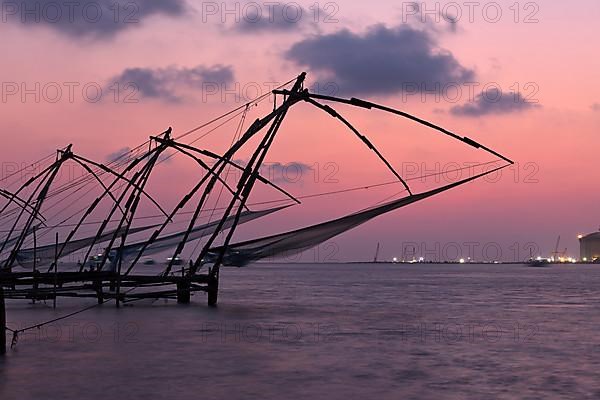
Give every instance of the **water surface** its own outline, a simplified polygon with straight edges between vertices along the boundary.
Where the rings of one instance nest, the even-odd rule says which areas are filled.
[[[76,399],[224,399],[436,399],[595,399],[600,398],[600,270],[599,266],[553,266],[549,268],[529,268],[519,265],[386,265],[382,264],[280,265],[270,264],[223,272],[218,309],[207,309],[205,295],[195,295],[190,306],[177,305],[172,301],[141,302],[117,310],[111,303],[21,336],[17,347],[0,363],[0,400]],[[21,327],[51,319],[94,303],[61,299],[55,312],[50,305],[9,302],[7,319],[10,327]]]

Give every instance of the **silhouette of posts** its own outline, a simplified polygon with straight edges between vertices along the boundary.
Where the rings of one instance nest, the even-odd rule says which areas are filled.
[[[0,284],[0,355],[5,355],[7,350],[6,345],[6,319],[5,302],[4,289]]]
[[[181,281],[177,282],[177,303],[180,304],[189,304],[191,299],[191,284],[190,280],[186,279]]]
[[[57,297],[58,274],[57,263],[58,265],[58,253],[59,239],[59,235],[57,231],[55,238],[55,247],[54,268],[54,281],[53,302],[53,309],[56,309]]]

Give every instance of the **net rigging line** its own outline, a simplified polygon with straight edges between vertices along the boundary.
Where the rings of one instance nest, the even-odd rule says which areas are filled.
[[[51,229],[61,226],[65,226],[64,223],[76,217],[89,208],[86,206],[65,218],[59,223],[49,227],[44,234],[43,232],[40,237],[47,235]],[[61,199],[52,205],[46,208],[46,212],[50,209],[54,208],[55,206],[64,202],[67,198],[86,187],[90,183],[94,182],[93,177],[89,182],[81,186],[68,194],[65,198]],[[220,124],[208,131],[200,138],[196,139],[196,141],[208,135],[231,121],[244,112],[242,111],[235,114]],[[70,208],[71,204],[67,203],[68,204],[56,213],[49,217],[49,219],[53,219]],[[164,162],[180,152],[175,152],[156,162],[157,165]],[[124,181],[118,184],[114,190],[118,190],[128,183]],[[89,193],[85,193],[74,201],[77,202],[87,196]],[[30,244],[33,239],[28,239]]]
[[[296,197],[301,200],[321,197],[363,190],[368,190],[379,187],[401,184],[401,182],[397,180],[380,183],[349,188],[326,192],[310,194]],[[483,166],[490,165],[500,162],[500,160],[495,160],[487,162],[471,165],[464,167],[423,175],[405,179],[407,181],[421,180],[426,178],[444,175],[449,173],[458,172]],[[252,203],[248,205],[263,205],[277,203],[283,201],[287,201],[287,199],[283,199],[281,200],[271,200]],[[401,193],[407,190],[405,189],[404,189]]]
[[[268,92],[224,114],[208,122],[190,130],[176,137],[175,136],[175,140],[179,140],[195,132],[200,129],[209,125],[237,111],[242,110],[254,103],[261,102],[273,94],[272,92]],[[298,78],[294,77],[294,78],[284,83],[274,90],[278,90],[293,83]]]
[[[264,94],[249,102],[210,121],[192,129],[177,137],[183,138],[232,114],[235,115],[223,123],[191,142],[192,144],[205,137],[236,117],[241,113],[246,114],[251,105],[256,106],[261,102],[271,96],[272,92]],[[93,174],[87,174],[81,178],[77,179],[73,182],[67,183],[59,187],[47,194],[46,199],[55,197],[66,191],[75,187],[80,186],[74,191],[69,193],[63,198],[50,205],[47,209],[52,209],[87,186],[94,181]],[[130,151],[121,155],[114,161],[108,164],[116,168],[121,167],[129,162],[136,153],[139,154],[140,150],[147,144],[151,143],[150,139]],[[81,210],[60,222],[63,224],[83,212],[83,210]],[[96,166],[96,173],[100,176],[108,172]],[[68,205],[53,215],[53,218],[59,215],[68,209]],[[292,83],[295,79],[292,79],[276,88],[280,89]],[[179,152],[175,152],[159,162],[164,162]],[[41,160],[50,158],[54,155],[49,155]],[[86,196],[85,192],[84,195],[80,196],[77,201]],[[125,184],[123,181],[117,190]],[[51,230],[45,230],[46,234]]]
[[[381,159],[381,156],[382,155],[378,154],[380,157]],[[391,167],[391,165],[390,167],[388,163],[388,167],[392,168]],[[411,191],[407,188],[409,187],[405,188],[410,191],[409,192]],[[207,135],[203,135],[203,137],[205,136]],[[213,208],[213,212],[214,214],[214,210]],[[399,180],[402,181],[402,179]],[[186,134],[182,135],[183,136]],[[371,147],[373,146],[368,146]],[[198,129],[200,129],[199,127]],[[198,138],[197,140],[199,140]],[[283,201],[282,199],[281,201]],[[242,105],[242,107],[243,107],[243,106]],[[191,133],[191,132],[190,131],[190,133]],[[209,131],[209,133],[210,133],[210,132]],[[188,134],[189,134],[189,133],[188,132]],[[466,139],[466,138],[465,137],[465,139]],[[368,143],[367,142],[367,144],[368,144]],[[384,161],[385,161],[385,160],[384,159]],[[393,169],[392,170],[393,172]],[[447,172],[447,171],[446,170],[446,172]],[[279,201],[279,200],[278,199],[278,201]]]
[[[394,180],[375,184],[359,186],[332,191],[297,196],[298,199],[302,200],[329,196],[363,190],[369,190],[375,188],[387,186],[396,185],[401,182]],[[460,172],[466,170],[494,164],[500,162],[500,160],[485,162],[454,169],[450,169],[445,171],[421,175],[405,179],[407,181],[421,180],[427,178],[445,175],[449,173]],[[249,203],[249,206],[265,205],[289,201],[289,199],[280,199],[278,200],[271,200]],[[161,218],[165,216],[157,214],[156,215],[140,216],[134,218],[134,220],[143,220]],[[58,227],[72,227],[77,224],[59,224],[44,229],[50,229]],[[87,221],[81,225],[97,225],[104,221]],[[203,210],[202,213],[207,213],[213,210],[217,211],[224,210],[226,207],[219,207],[209,210]],[[178,215],[187,215],[193,213],[193,211],[181,211]],[[108,222],[118,222],[119,220],[113,219]],[[0,229],[0,233],[9,232]],[[403,191],[395,195],[405,192]],[[175,223],[182,223],[183,221]]]
[[[68,204],[61,210],[54,214],[51,218],[52,219],[56,217],[66,210],[71,206],[72,202],[68,203],[64,200],[72,195],[73,195],[83,189],[90,183],[80,186],[63,199],[59,199],[57,202],[50,206],[44,211],[47,211],[53,208],[57,205],[63,202]],[[49,227],[40,235],[40,239],[52,231],[50,229],[55,228],[61,224],[60,223],[53,226]],[[62,223],[66,222],[72,218],[80,214],[83,211],[81,210],[71,215],[67,218],[63,219]],[[127,183],[127,179],[123,179],[123,182],[118,183],[116,190],[120,189],[122,187]],[[82,199],[88,195],[88,193],[84,193],[80,196],[74,201],[77,202]],[[27,239],[27,243],[30,244],[33,238]],[[88,172],[89,176],[94,174]],[[93,176],[92,177],[93,180],[97,178]],[[115,179],[120,179],[120,176]],[[97,182],[94,180],[91,182]]]
[[[31,163],[4,177],[0,178],[0,182],[1,182],[5,181],[14,176],[21,173],[31,167],[35,167],[39,164],[41,164],[45,161],[54,157],[55,157],[56,153],[54,152],[32,163]],[[7,188],[15,184],[18,180],[8,184]],[[66,149],[66,147],[61,149],[62,150]]]
[[[94,177],[89,175],[91,175],[92,174],[87,174],[83,177],[86,178],[83,180],[88,180],[89,182],[82,186],[81,186],[73,192],[69,194],[72,195],[81,190],[91,182],[95,182]],[[66,200],[69,196],[69,195],[59,200],[55,203],[50,205],[51,206],[46,207],[46,211],[53,208],[59,204],[66,201]],[[61,194],[62,190],[59,191],[55,190],[55,193],[51,193],[45,198],[48,199],[48,197],[56,197],[56,196]],[[2,216],[2,220],[6,217],[6,213]],[[52,218],[56,217],[59,214],[55,214]],[[66,184],[72,184],[72,182],[70,182]],[[71,186],[75,188],[75,185]],[[78,200],[82,198],[81,196]],[[35,201],[32,203],[35,204]]]
[[[238,139],[242,133],[249,106],[247,105],[245,108],[233,138],[229,147],[231,148]],[[224,189],[224,185],[221,185],[219,193],[215,202],[215,207],[211,211],[211,213],[208,219],[208,223],[210,223],[213,217],[222,195]],[[231,168],[231,164],[227,164],[225,172],[225,180],[229,175]],[[191,254],[195,254],[202,240],[198,240]]]
[[[265,94],[256,99],[221,116],[216,118],[209,122],[191,130],[178,137],[184,137],[198,130],[224,118],[226,116],[232,116],[191,142],[190,145],[202,139],[241,115],[244,120],[250,107],[255,106],[261,101],[265,100],[270,94]],[[66,197],[46,208],[46,212],[59,204],[63,203],[66,199],[84,188],[91,183],[95,182],[93,177],[88,174],[85,176],[90,180],[68,194]],[[71,215],[59,223],[50,228],[54,228],[60,226],[64,226],[64,223],[75,217],[88,208],[85,207]],[[156,165],[167,161],[180,152],[174,152],[156,162]],[[60,210],[49,218],[51,219],[56,217],[69,208],[71,204],[67,204],[62,210]],[[127,184],[127,182],[121,182],[115,190],[117,190]],[[85,197],[87,194],[86,192],[75,201],[78,201]],[[148,141],[136,148],[140,149],[151,141]],[[41,238],[51,231],[46,229],[46,232],[41,234]],[[64,188],[57,195],[70,188]],[[76,183],[72,183],[71,188],[75,187]],[[129,161],[134,155],[129,155]],[[239,124],[237,131],[241,130]],[[28,239],[30,243],[33,239]],[[127,166],[127,163],[122,164]]]
[[[211,120],[187,131],[175,138],[175,140],[179,140],[190,135],[195,132],[211,125],[237,112],[242,112],[246,108],[253,105],[256,106],[273,94],[269,92],[250,100],[246,103]],[[124,153],[106,165],[110,167],[119,168],[128,163],[133,156],[133,153],[140,150],[147,145],[151,143],[151,139],[146,141],[127,152]],[[73,182],[67,183],[55,189],[59,194],[63,189],[68,189],[81,184],[88,180],[93,182],[93,178],[87,175]],[[276,90],[281,89],[295,81],[295,77],[274,89]],[[101,176],[107,172],[97,167],[94,172]],[[190,143],[194,143],[217,129],[213,129]],[[38,163],[54,156],[54,152],[38,161]],[[9,176],[14,176],[27,168],[22,168]],[[54,191],[48,194],[47,199],[55,195]],[[174,152],[167,159],[178,153]],[[4,181],[7,177],[0,180]],[[221,124],[219,127],[225,125]]]
[[[190,143],[192,144],[207,136],[237,117],[238,116],[247,112],[250,106],[256,106],[271,95],[271,93],[266,93],[249,102],[210,121],[190,130],[176,138],[183,138],[228,116],[234,114],[231,118],[218,125]],[[83,186],[84,187],[94,182],[94,178],[88,174],[78,181],[72,182],[56,189],[47,196],[53,197],[63,192],[87,181]],[[117,158],[126,158],[116,166],[121,167],[127,164],[134,156],[135,150],[139,155],[139,151],[146,145],[150,143],[149,140]],[[63,202],[75,192],[72,192],[63,199],[48,207],[46,210],[50,209]],[[164,162],[168,160],[179,153],[175,152],[158,161],[157,164]],[[97,167],[96,172],[101,176],[107,172]],[[290,80],[277,88],[281,88],[286,86],[294,80]],[[65,208],[53,216],[54,218],[69,207]],[[123,181],[117,189],[125,185]],[[82,190],[81,186],[76,191]],[[79,199],[86,196],[82,196]]]
[[[50,206],[46,207],[45,211],[47,211],[66,201],[65,200],[86,187],[91,183],[96,182],[91,174],[87,173],[83,178],[85,179],[75,182],[68,183],[68,187],[58,187],[53,194],[47,197],[55,197],[66,191],[79,185],[75,190],[68,193],[65,197],[60,199]],[[205,136],[211,133],[215,130],[221,127],[236,117],[234,116],[212,129],[203,136]],[[72,214],[61,223],[63,223],[68,221],[87,209],[85,206],[84,208]],[[50,219],[55,218],[70,207],[70,203],[67,203],[67,205],[56,213],[51,216]],[[129,161],[135,156],[131,151],[126,154],[128,159],[119,166],[127,165]],[[118,190],[127,184],[127,182],[120,182],[114,190]],[[177,153],[173,153],[167,158],[158,161],[157,164],[164,162]],[[74,201],[76,202],[85,197],[89,193],[85,193]],[[149,141],[144,144],[140,145],[136,149],[140,149],[150,142]],[[138,151],[137,154],[143,154]],[[101,170],[105,173],[109,173],[108,172]],[[86,179],[87,183],[83,183]]]
[[[141,157],[137,159],[142,159],[146,156],[141,156],[143,157]],[[246,112],[249,107],[246,107],[245,110]],[[238,127],[238,132],[240,129],[240,127]],[[214,210],[213,213],[214,215]],[[244,114],[245,116],[245,113]]]

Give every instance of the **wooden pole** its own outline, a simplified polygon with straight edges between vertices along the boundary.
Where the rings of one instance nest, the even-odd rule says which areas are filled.
[[[0,284],[0,356],[6,354],[6,317],[5,304],[4,289]]]
[[[57,295],[57,281],[58,277],[57,274],[58,252],[58,246],[59,236],[58,232],[56,232],[55,243],[55,248],[54,269],[54,289],[53,304],[53,308],[56,309]]]
[[[37,262],[37,240],[36,227],[34,227],[33,230],[34,254],[33,266],[33,270],[34,274],[36,272]]]
[[[99,305],[104,303],[103,290],[103,281],[101,280],[97,280],[93,282],[96,289],[97,296],[97,300]]]
[[[33,299],[32,301],[34,305],[36,301],[37,289],[37,285],[35,280],[37,268],[37,239],[36,226],[34,226],[33,231],[34,252],[33,269],[33,297],[32,295]]]
[[[118,250],[117,251],[118,262],[117,273],[117,277],[116,298],[116,307],[119,308],[120,306],[121,281],[122,260],[121,253],[120,249]]]
[[[216,307],[218,299],[219,277],[219,269],[215,272],[209,272],[209,277],[207,289],[208,299],[208,306],[212,307]]]
[[[177,285],[177,303],[180,304],[188,304],[190,303],[191,295],[191,284],[190,280],[184,278],[184,280],[177,282],[176,287]]]

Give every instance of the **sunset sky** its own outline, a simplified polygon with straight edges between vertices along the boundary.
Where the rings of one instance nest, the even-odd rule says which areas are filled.
[[[38,159],[71,142],[78,153],[103,162],[171,126],[177,136],[307,71],[307,88],[326,94],[368,99],[412,113],[475,140],[517,161],[494,182],[483,180],[388,214],[333,240],[335,247],[304,255],[302,261],[372,260],[377,242],[382,243],[381,258],[401,257],[403,244],[415,243],[444,258],[444,247],[457,242],[465,257],[469,246],[475,246],[476,259],[517,261],[529,256],[528,243],[535,243],[541,255],[549,255],[561,234],[561,250],[578,257],[577,234],[597,231],[600,225],[599,154],[600,143],[600,57],[597,50],[599,1],[582,0],[575,3],[554,1],[436,2],[415,3],[394,1],[354,2],[209,2],[179,0],[81,1],[70,10],[62,1],[3,1],[0,34],[2,96],[0,102],[2,177],[17,165]],[[298,196],[390,181],[394,177],[361,142],[331,117],[302,103],[293,107],[267,160],[276,175],[289,164],[303,175],[293,182],[274,176],[287,190]],[[491,161],[494,157],[415,124],[377,112],[332,105],[360,128],[407,179],[469,163]],[[397,187],[308,201],[282,214],[268,217],[272,223],[249,225],[240,231],[240,239],[315,223],[372,205],[401,190]],[[162,166],[171,172],[158,172],[153,190],[168,205],[174,201],[169,194],[173,186],[194,181],[187,164],[175,160]],[[229,146],[236,124],[230,124],[194,145],[221,152]],[[273,102],[252,109],[248,121],[270,112]],[[415,182],[415,191],[449,182],[450,176],[440,181]]]

